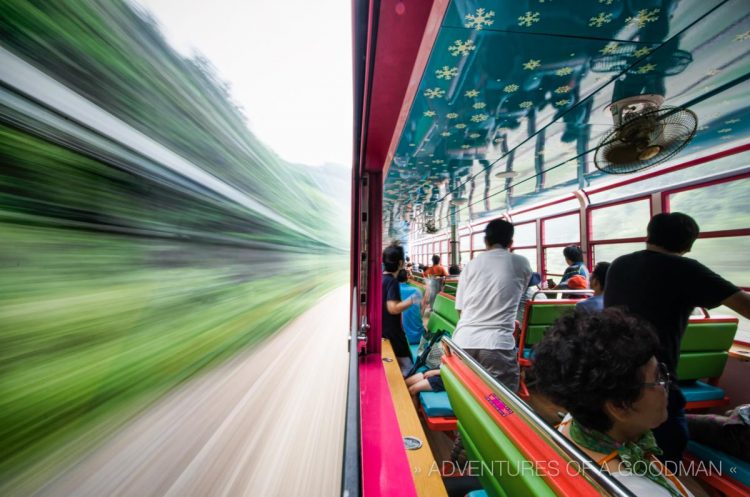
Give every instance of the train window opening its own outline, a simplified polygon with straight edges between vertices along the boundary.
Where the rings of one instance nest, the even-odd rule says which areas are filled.
[[[645,249],[645,236],[643,242],[619,243],[602,243],[594,244],[592,250],[593,255],[591,265],[594,266],[599,262],[611,262],[618,257],[637,251]]]
[[[590,227],[589,238],[592,243],[605,240],[631,238],[645,238],[647,225],[651,217],[650,199],[645,198],[612,205],[590,208],[589,213]]]
[[[746,177],[735,180],[730,180],[704,186],[694,187],[666,195],[670,211],[686,213],[695,219],[699,226],[702,233],[715,231],[736,230],[746,230],[750,235],[750,177]]]

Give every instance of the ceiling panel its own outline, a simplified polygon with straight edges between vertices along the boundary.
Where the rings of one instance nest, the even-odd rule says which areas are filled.
[[[698,115],[699,127],[695,139],[679,156],[745,141],[750,137],[748,106],[750,94],[750,2],[742,0],[718,1],[550,1],[512,2],[452,1],[434,46],[385,181],[386,234],[403,237],[410,223],[434,219],[436,227],[449,225],[450,200],[456,201],[461,223],[610,179],[594,167],[592,151],[613,126],[608,106],[619,98],[647,93],[663,94],[666,106],[688,105]],[[612,14],[611,21],[600,26],[588,25],[601,8]],[[633,21],[643,9],[660,9],[656,19]],[[539,12],[538,20],[525,27],[517,24],[527,11]],[[518,175],[502,177],[509,169]]]

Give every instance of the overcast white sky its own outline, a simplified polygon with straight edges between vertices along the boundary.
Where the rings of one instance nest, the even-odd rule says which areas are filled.
[[[157,18],[166,37],[179,52],[190,56],[197,50],[208,58],[216,68],[220,78],[230,83],[233,99],[244,108],[252,131],[282,157],[288,161],[311,165],[320,165],[328,162],[349,166],[351,162],[352,124],[351,14],[349,0],[288,0],[283,2],[257,0],[135,0]]]

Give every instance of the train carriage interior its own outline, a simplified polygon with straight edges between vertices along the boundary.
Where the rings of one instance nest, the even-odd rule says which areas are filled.
[[[484,230],[490,220],[504,219],[516,227],[511,251],[525,257],[543,281],[561,279],[567,265],[561,251],[568,245],[580,246],[587,269],[645,247],[647,223],[657,213],[684,212],[697,220],[701,233],[687,256],[698,260],[745,291],[750,290],[747,256],[750,251],[750,134],[748,108],[750,85],[750,4],[742,0],[713,1],[667,0],[532,1],[468,0],[413,2],[380,0],[354,3],[355,91],[354,223],[352,252],[353,334],[358,336],[361,434],[360,459],[362,492],[407,495],[631,495],[597,471],[558,479],[545,472],[531,476],[484,471],[490,462],[556,460],[586,464],[548,429],[558,413],[522,383],[517,396],[495,381],[450,339],[459,317],[454,305],[461,275],[443,278],[425,325],[428,332],[447,331],[441,342],[446,351],[440,370],[448,392],[421,392],[413,406],[404,390],[389,340],[381,340],[381,251],[394,241],[403,247],[413,267],[409,284],[425,292],[432,279],[421,272],[439,255],[443,265],[461,268],[485,251]],[[749,373],[750,321],[728,307],[695,310],[683,338],[677,371],[691,413],[718,413],[750,401],[743,379]],[[550,300],[529,302],[516,328],[522,370],[533,363],[533,349],[556,318],[572,309],[576,301],[553,293]],[[748,464],[692,443],[684,461],[732,461],[737,472],[696,478],[699,495],[748,495]],[[457,433],[468,442],[470,455],[486,466],[468,474],[479,477],[464,487],[448,452]],[[413,437],[425,443],[415,449],[411,438],[400,451],[401,437]],[[421,352],[412,344],[413,359]]]

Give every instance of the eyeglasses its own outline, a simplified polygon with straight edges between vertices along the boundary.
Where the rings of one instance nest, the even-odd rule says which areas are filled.
[[[653,382],[644,382],[642,385],[645,387],[650,387],[659,386],[668,389],[670,384],[672,380],[667,367],[665,363],[661,362],[662,363],[658,363],[655,381]]]

